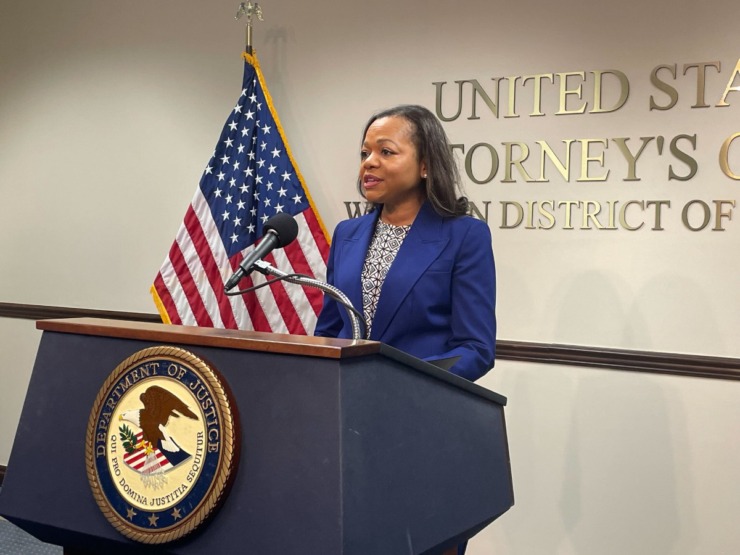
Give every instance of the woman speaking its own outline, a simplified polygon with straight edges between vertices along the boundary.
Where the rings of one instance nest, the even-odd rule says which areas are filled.
[[[360,298],[368,330],[366,336],[431,362],[449,359],[451,372],[469,380],[477,380],[493,366],[495,353],[495,272],[490,230],[485,223],[469,216],[467,199],[460,195],[459,174],[444,131],[436,117],[423,106],[403,105],[375,114],[365,127],[360,155],[358,186],[361,193],[374,207],[366,216],[343,221],[336,227],[327,266],[327,280],[346,294],[359,310]],[[314,335],[344,338],[352,338],[351,323],[343,308],[326,296]]]

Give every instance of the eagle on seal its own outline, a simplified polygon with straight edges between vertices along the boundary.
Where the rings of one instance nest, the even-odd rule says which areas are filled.
[[[189,454],[183,451],[173,438],[167,431],[166,427],[170,417],[179,418],[181,415],[191,419],[197,420],[197,416],[190,410],[186,404],[175,395],[162,387],[154,385],[148,388],[139,397],[144,406],[144,409],[124,411],[119,419],[128,421],[139,427],[142,431],[142,440],[148,442],[154,447],[158,448],[173,466],[188,458]]]

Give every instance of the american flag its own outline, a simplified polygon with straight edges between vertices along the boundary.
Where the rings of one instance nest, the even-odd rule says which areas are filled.
[[[123,459],[125,464],[143,474],[148,474],[156,472],[164,472],[170,470],[174,467],[159,448],[154,448],[151,453],[147,453],[146,448],[137,448],[133,453],[124,452]],[[143,432],[139,432],[136,436],[136,445],[143,440]]]
[[[312,334],[322,302],[322,294],[316,290],[279,282],[242,296],[226,296],[223,285],[262,236],[264,223],[277,213],[286,212],[294,216],[299,226],[298,239],[284,248],[273,251],[265,260],[286,273],[302,273],[324,281],[329,247],[328,237],[292,155],[255,55],[244,54],[245,64],[242,91],[228,119],[173,244],[151,288],[152,295],[163,320],[168,323],[297,334]],[[266,281],[261,274],[254,273],[237,286],[241,289]]]

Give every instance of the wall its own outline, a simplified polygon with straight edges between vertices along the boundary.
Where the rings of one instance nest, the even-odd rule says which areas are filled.
[[[452,142],[470,146],[483,141],[503,154],[506,142],[524,143],[534,149],[524,168],[536,167],[538,139],[559,146],[563,140],[609,139],[602,163],[589,163],[590,176],[611,172],[606,182],[577,181],[584,160],[575,149],[572,176],[566,180],[548,165],[548,183],[528,181],[512,166],[512,182],[503,182],[503,166],[488,184],[466,183],[469,194],[480,207],[489,201],[498,271],[499,338],[738,357],[740,316],[738,218],[721,220],[726,231],[690,231],[680,219],[680,208],[692,200],[737,199],[738,183],[723,174],[717,160],[722,139],[735,132],[740,93],[729,93],[730,107],[715,108],[740,55],[735,42],[736,2],[715,0],[698,5],[660,0],[649,3],[524,2],[507,6],[481,2],[292,2],[276,0],[263,5],[266,21],[255,25],[255,44],[265,76],[294,153],[328,229],[347,216],[344,201],[353,201],[359,134],[369,113],[404,101],[435,107],[435,82],[476,79],[488,88],[493,77],[586,71],[582,99],[569,95],[569,106],[592,105],[593,70],[622,70],[632,85],[625,106],[610,114],[556,115],[560,94],[556,85],[543,84],[542,116],[531,116],[532,84],[518,90],[519,118],[494,117],[478,99],[479,119],[469,119],[469,96],[462,117],[445,125]],[[153,312],[148,289],[180,223],[241,83],[243,24],[233,20],[237,2],[73,0],[65,3],[7,3],[0,8],[0,254],[0,302]],[[508,417],[518,506],[474,543],[474,553],[719,553],[737,550],[740,540],[726,519],[737,512],[737,488],[728,471],[738,463],[737,412],[728,400],[738,391],[735,383],[501,362],[483,384],[509,397]],[[540,202],[547,199],[592,201],[671,200],[660,232],[643,212],[630,212],[630,218],[647,218],[641,230],[563,229],[562,218],[553,229],[502,229],[500,200]],[[0,320],[3,389],[0,393],[0,464],[6,464],[39,336],[28,321]],[[697,175],[688,181],[668,180],[668,166],[685,175],[688,165],[669,153],[658,155],[654,140],[636,166],[640,181],[625,181],[627,163],[612,139],[627,136],[633,153],[643,137],[672,136],[697,134],[696,149],[680,144],[697,161]],[[663,104],[667,97],[650,84],[650,73],[657,65],[678,63],[676,107],[665,111],[648,110],[650,95]],[[697,73],[683,64],[721,60],[721,72],[706,70],[706,108],[696,108]],[[740,173],[740,149],[735,145],[728,157]],[[614,100],[614,81],[606,81],[605,102]],[[454,110],[454,97],[444,96],[444,113]],[[485,158],[476,157],[476,176],[485,171]]]
[[[739,386],[736,382],[718,384],[712,380],[506,362],[499,362],[495,371],[482,379],[482,384],[509,397],[506,415],[515,491],[515,507],[471,542],[473,554],[581,554],[585,555],[734,554],[740,545],[740,532],[732,522],[740,510],[736,470],[740,455],[740,445],[732,431],[740,421]]]

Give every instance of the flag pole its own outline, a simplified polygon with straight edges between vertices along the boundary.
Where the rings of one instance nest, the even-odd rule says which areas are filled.
[[[235,17],[237,20],[246,15],[247,20],[246,27],[246,37],[245,50],[249,55],[253,55],[252,42],[252,23],[254,16],[260,21],[264,21],[262,9],[260,5],[255,2],[254,4],[250,1],[240,3],[238,10]]]

